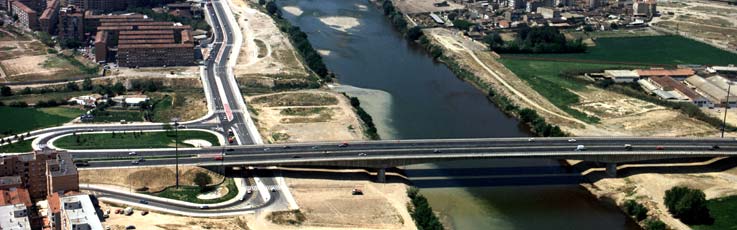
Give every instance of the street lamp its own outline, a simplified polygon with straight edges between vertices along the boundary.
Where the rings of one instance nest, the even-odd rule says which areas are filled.
[[[729,100],[731,89],[732,82],[730,81],[728,81],[728,89],[726,97],[725,110],[723,119],[723,123],[721,133],[721,138],[724,138],[724,134],[726,127],[726,122],[727,112],[729,108]]]
[[[179,189],[179,179],[178,160],[178,128],[179,124],[178,122],[178,118],[172,118],[173,123],[174,121],[175,135],[175,177],[176,183],[175,181],[176,189]]]

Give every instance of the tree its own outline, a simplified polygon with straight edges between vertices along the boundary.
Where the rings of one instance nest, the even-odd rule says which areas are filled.
[[[266,4],[266,0],[259,0],[258,3],[258,4],[264,6],[262,5]]]
[[[497,47],[500,47],[504,45],[504,42],[501,37],[497,32],[493,32],[493,33],[487,35],[483,38],[483,42],[487,44],[489,48],[493,50],[494,49]]]
[[[660,220],[654,219],[649,219],[644,222],[643,227],[646,230],[666,230],[667,228],[666,224]]]
[[[268,13],[272,15],[277,15],[278,11],[278,8],[274,1],[269,1],[265,6]]]
[[[420,27],[418,26],[414,26],[407,31],[407,38],[413,41],[419,39],[422,35],[423,37],[423,33]]]
[[[200,188],[200,191],[204,190],[204,189],[208,184],[212,183],[212,179],[207,173],[201,172],[197,172],[195,175],[193,182]]]
[[[70,81],[68,83],[67,81],[66,87],[65,87],[67,91],[78,91],[80,90],[78,85],[74,82]]]
[[[464,20],[457,19],[452,21],[454,27],[460,29],[458,30],[467,31],[470,30],[468,29],[476,25],[477,24]]]
[[[48,33],[44,32],[40,31],[42,32],[37,32],[37,36],[39,40],[40,41],[44,44],[50,47],[54,47],[55,45],[54,41],[51,36]]]
[[[624,211],[629,215],[634,217],[637,221],[641,221],[647,218],[647,214],[648,210],[646,207],[641,204],[638,203],[634,200],[627,200],[624,204]]]
[[[12,91],[10,87],[6,86],[2,86],[1,88],[0,86],[0,96],[10,96],[12,95]]]
[[[665,196],[664,198],[665,204],[671,214],[685,223],[690,225],[695,224],[709,224],[713,222],[713,218],[710,215],[709,209],[706,206],[705,194],[700,190],[681,186],[677,186],[665,192]]]
[[[85,78],[82,83],[82,89],[86,91],[92,90],[93,88],[92,82],[90,78]]]
[[[112,90],[115,95],[119,95],[125,93],[126,89],[124,85],[120,82],[118,82],[113,85]]]

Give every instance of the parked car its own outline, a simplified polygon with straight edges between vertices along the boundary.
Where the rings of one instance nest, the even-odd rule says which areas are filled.
[[[141,214],[143,216],[147,215],[149,212],[147,211],[142,211]]]

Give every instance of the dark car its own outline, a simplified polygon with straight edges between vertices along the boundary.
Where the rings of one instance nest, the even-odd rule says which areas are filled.
[[[666,149],[662,146],[656,146],[656,150],[664,150]]]
[[[710,150],[715,151],[715,150],[719,150],[721,148],[717,145],[714,145],[710,147]]]
[[[291,158],[301,158],[301,156],[296,155]]]
[[[348,147],[349,145],[349,144],[345,142],[343,144],[342,142],[339,146],[338,144],[338,147]]]
[[[139,203],[143,204],[147,204],[150,203],[146,200],[141,199],[140,201],[139,199]]]
[[[235,150],[231,148],[232,149],[227,149],[228,152],[231,152]]]

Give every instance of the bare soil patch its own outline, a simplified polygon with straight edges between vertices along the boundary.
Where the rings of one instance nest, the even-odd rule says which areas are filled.
[[[446,2],[450,5],[449,6],[443,7],[436,7],[434,4],[442,1],[430,0],[395,0],[397,1],[392,1],[397,8],[404,13],[409,14],[427,13],[436,12],[451,11],[466,8],[462,5],[451,1]]]
[[[119,186],[136,190],[146,187],[150,192],[160,191],[168,187],[175,185],[175,167],[148,167],[146,168],[103,169],[95,170],[80,170],[79,177],[80,183],[99,184],[106,184]],[[210,175],[213,179],[214,184],[220,182],[223,177],[215,172],[203,168],[191,166],[182,166],[180,169],[180,183],[187,185],[195,185],[193,181],[194,175],[198,172],[204,172]]]
[[[318,90],[304,90],[293,92],[277,93],[251,97],[247,99],[261,133],[267,140],[273,143],[311,141],[336,141],[359,140],[363,138],[362,127],[347,99],[343,96],[336,93]]]
[[[214,229],[233,230],[245,230],[249,229],[245,217],[215,218],[199,218],[169,215],[151,212],[144,216],[140,215],[142,210],[138,209],[134,209],[134,214],[130,216],[119,214],[114,214],[116,209],[126,208],[115,204],[109,204],[104,202],[100,202],[100,207],[103,212],[109,209],[112,210],[109,218],[105,219],[103,223],[103,227],[110,227],[111,230],[123,230],[126,226],[133,225],[136,229],[157,230],[177,230],[181,229],[196,230]]]

